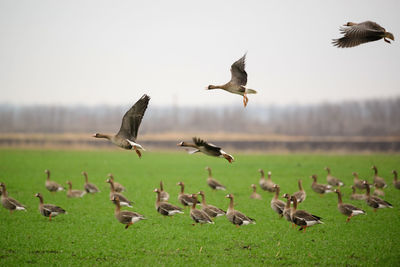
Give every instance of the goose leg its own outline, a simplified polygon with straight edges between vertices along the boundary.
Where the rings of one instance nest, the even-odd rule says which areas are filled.
[[[246,107],[248,102],[248,98],[245,92],[243,95],[243,101],[244,107]]]
[[[352,215],[351,215],[347,218],[346,222],[349,222],[352,217]]]
[[[133,224],[131,221],[130,223],[125,226],[125,229],[128,229],[129,226]]]
[[[140,159],[142,155],[140,151],[135,147],[133,147],[133,148],[139,157]]]
[[[13,210],[9,210],[10,212],[10,216],[13,212]]]
[[[51,221],[51,213],[49,216],[49,221]]]
[[[390,44],[391,42],[385,38],[384,37],[384,41]]]

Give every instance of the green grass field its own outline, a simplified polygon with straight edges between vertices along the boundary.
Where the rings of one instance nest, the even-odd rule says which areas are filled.
[[[135,153],[127,151],[52,151],[30,150],[0,150],[0,181],[6,183],[9,194],[27,206],[28,212],[15,212],[11,215],[2,206],[0,210],[0,266],[43,265],[154,265],[296,265],[399,265],[400,241],[400,192],[392,186],[392,169],[400,169],[400,155],[255,155],[243,154],[235,155],[236,162],[230,164],[224,160],[200,155],[189,155],[185,153],[159,153],[145,152],[142,159],[138,159]],[[156,212],[154,205],[156,195],[152,191],[163,180],[171,197],[170,202],[177,205],[178,181],[185,181],[187,193],[194,193],[204,189],[209,203],[227,210],[229,200],[223,197],[229,192],[235,195],[236,209],[257,220],[257,224],[237,228],[224,217],[217,218],[214,225],[193,226],[188,212],[166,219]],[[277,214],[270,208],[271,193],[257,191],[264,197],[262,201],[250,199],[250,183],[258,184],[260,168],[272,172],[272,180],[281,186],[281,194],[297,191],[297,179],[301,178],[308,197],[299,207],[323,218],[324,224],[311,227],[304,233],[294,230],[285,219],[279,219]],[[394,209],[382,209],[375,213],[363,202],[349,201],[353,170],[359,172],[361,178],[371,181],[373,172],[370,168],[373,164],[378,166],[380,176],[384,177],[389,186],[385,191],[385,199],[393,204]],[[321,198],[311,190],[311,174],[318,174],[320,183],[326,183],[324,166],[330,166],[333,175],[341,178],[346,184],[343,189],[345,202],[355,204],[367,211],[367,215],[355,217],[347,224],[346,217],[337,211],[337,194],[328,194]],[[133,210],[146,216],[147,220],[138,222],[126,230],[114,217],[114,206],[109,200],[109,185],[104,182],[110,172],[114,174],[116,180],[127,187],[126,196],[135,202]],[[89,175],[89,180],[100,188],[101,194],[87,195],[80,199],[67,199],[65,192],[59,192],[53,195],[44,188],[45,169],[50,169],[52,173],[51,179],[65,185],[65,180],[71,180],[74,188],[82,189],[84,181],[81,172],[85,170]],[[59,205],[68,211],[68,215],[60,215],[50,222],[38,212],[38,199],[33,196],[38,192],[42,192],[45,202]],[[206,183],[206,166],[213,168],[213,176],[228,187],[227,191],[211,192]]]

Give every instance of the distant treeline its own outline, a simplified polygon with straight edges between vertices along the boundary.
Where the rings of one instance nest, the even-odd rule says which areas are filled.
[[[159,107],[150,105],[142,122],[140,133],[186,132],[214,132],[237,133],[268,134],[312,136],[387,136],[400,135],[400,97],[394,99],[359,101],[349,101],[338,103],[324,103],[312,105],[264,106],[248,106],[245,110],[242,106],[232,107],[193,107]],[[116,132],[119,128],[122,116],[129,106],[21,106],[0,104],[0,133],[61,133]]]

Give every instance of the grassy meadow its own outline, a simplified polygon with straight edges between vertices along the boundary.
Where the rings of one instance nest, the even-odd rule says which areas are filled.
[[[43,265],[116,265],[123,266],[159,264],[163,266],[176,265],[304,265],[399,265],[400,237],[400,191],[393,188],[391,170],[400,168],[400,155],[269,155],[235,154],[236,163],[230,164],[225,160],[200,155],[189,155],[184,152],[160,153],[145,151],[142,159],[138,159],[134,152],[117,150],[110,151],[1,150],[0,151],[0,181],[6,183],[9,194],[27,207],[28,212],[14,212],[11,216],[5,208],[0,208],[0,266]],[[237,228],[224,217],[217,218],[214,225],[193,226],[188,211],[173,218],[165,218],[156,212],[154,205],[156,194],[152,192],[160,180],[164,180],[165,188],[171,195],[170,202],[176,205],[179,188],[175,183],[182,181],[186,183],[185,191],[192,194],[204,189],[208,203],[227,210],[229,200],[223,197],[229,192],[235,195],[236,209],[257,220],[257,224]],[[272,172],[272,180],[281,186],[281,194],[297,191],[297,179],[301,178],[308,197],[299,207],[323,218],[324,224],[313,226],[303,233],[293,229],[285,219],[279,219],[277,214],[270,208],[271,193],[258,191],[263,197],[262,201],[250,199],[251,183],[259,184],[259,168]],[[353,182],[352,171],[358,171],[361,178],[371,181],[373,173],[370,168],[374,164],[378,166],[380,176],[384,177],[389,185],[384,199],[393,204],[394,209],[381,209],[375,213],[363,201],[349,201],[350,186]],[[320,183],[326,183],[324,166],[330,166],[334,176],[339,177],[344,181],[344,201],[366,209],[367,215],[354,217],[346,224],[346,217],[337,211],[337,194],[328,194],[321,198],[311,190],[311,174],[318,174]],[[133,210],[145,215],[146,220],[138,222],[127,229],[114,218],[114,206],[109,200],[109,185],[105,183],[108,173],[113,173],[116,180],[128,188],[124,195],[135,202]],[[49,193],[45,188],[45,169],[51,170],[51,179],[66,186],[65,181],[71,180],[74,189],[83,189],[84,180],[81,171],[88,171],[89,180],[100,188],[101,192],[95,195],[87,195],[80,199],[67,199],[65,192]],[[58,205],[67,210],[69,214],[57,216],[50,222],[38,212],[38,199],[33,196],[40,191],[44,196],[44,202]],[[227,186],[227,191],[212,192],[206,184],[207,173],[205,166],[211,166],[215,178]]]

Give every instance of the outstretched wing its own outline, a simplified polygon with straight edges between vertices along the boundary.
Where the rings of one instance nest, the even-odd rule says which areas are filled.
[[[206,150],[211,151],[218,153],[220,152],[221,148],[207,142],[199,138],[195,137],[193,137],[193,142],[194,142],[196,146],[200,147],[204,147]]]
[[[235,62],[231,65],[231,82],[236,83],[234,84],[245,86],[247,83],[247,74],[245,70],[245,63],[246,53],[244,56]]]
[[[123,117],[121,127],[117,135],[123,138],[130,139],[128,140],[134,141],[136,140],[139,127],[143,117],[148,105],[150,98],[149,96],[145,94],[127,111]]]

